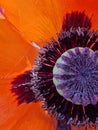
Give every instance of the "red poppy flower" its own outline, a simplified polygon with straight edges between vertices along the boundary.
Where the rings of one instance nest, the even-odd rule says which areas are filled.
[[[97,7],[98,3],[96,0],[89,0],[83,1],[79,0],[73,1],[75,0],[59,0],[53,1],[49,0],[37,1],[30,0],[26,1],[21,0],[10,0],[10,2],[6,1],[0,0],[0,3],[3,8],[0,9],[0,41],[1,45],[0,50],[0,113],[0,128],[3,130],[41,130],[70,129],[70,125],[75,125],[79,127],[84,124],[86,129],[88,124],[93,129],[92,127],[95,127],[98,122],[98,105],[97,101],[98,92],[97,94],[98,89],[97,85],[98,85],[97,77],[98,71],[98,63],[97,61],[98,57],[97,53],[98,47],[98,33],[96,32],[98,25],[97,23],[98,19],[98,11]],[[73,65],[77,72],[77,62],[81,69],[81,77],[80,74],[80,69],[77,76],[76,73],[72,73]],[[71,91],[68,91],[68,88],[63,86],[71,85],[71,83],[75,86]],[[91,80],[90,84],[84,90],[85,82]],[[80,85],[76,85],[76,79],[81,85],[81,89],[78,89]],[[74,83],[67,81],[73,77]],[[89,97],[84,93],[89,93]],[[13,93],[16,94],[17,97],[13,96]],[[37,49],[40,49],[39,55]],[[51,42],[49,43],[46,46],[46,42]],[[78,90],[78,95],[77,96],[76,90]],[[72,127],[72,129],[76,129],[76,127]],[[42,105],[44,101],[43,110]],[[45,47],[39,48],[44,45]],[[91,31],[93,28],[95,31]],[[74,76],[78,77],[74,79]],[[20,105],[17,105],[17,101]],[[53,118],[54,115],[57,118]],[[36,59],[37,55],[39,57]],[[48,111],[50,115],[46,112]],[[35,58],[36,62],[34,63]],[[36,42],[38,46],[35,44]],[[79,94],[82,93],[81,96]],[[31,40],[33,43],[32,45]]]

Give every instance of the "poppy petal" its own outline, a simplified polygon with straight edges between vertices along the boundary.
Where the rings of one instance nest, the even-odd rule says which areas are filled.
[[[49,130],[51,127],[51,130],[52,130],[54,126],[51,126],[53,120],[47,115],[41,107],[40,103],[36,104],[37,105],[33,104],[34,103],[28,105],[24,104],[20,106],[17,106],[17,102],[14,97],[10,90],[11,88],[11,84],[13,77],[17,76],[16,75],[21,73],[25,71],[26,70],[31,69],[31,65],[33,64],[34,58],[37,54],[36,50],[35,49],[30,43],[25,40],[24,41],[24,37],[20,35],[20,33],[5,19],[1,17],[0,22],[0,128],[3,130],[28,130],[26,129],[30,130],[34,128],[36,130],[36,126],[40,130],[44,129],[46,121],[47,119],[47,123],[46,130]]]
[[[1,124],[0,127],[2,130],[38,130],[36,129],[41,130],[45,130],[43,129],[48,130],[54,130],[56,126],[55,120],[50,117],[48,117],[50,116],[46,114],[41,107],[41,104],[40,103],[36,103],[31,104],[27,104],[29,105],[24,104],[15,108],[14,104],[12,107],[14,107],[14,111],[9,110],[12,108],[6,110],[5,113],[7,110],[7,114],[9,111],[10,117],[5,120],[3,118],[3,124],[0,123]],[[6,113],[5,114],[3,110],[2,109],[3,113],[1,113],[5,115]]]
[[[9,77],[12,74],[23,72],[25,70],[31,69],[31,64],[33,64],[34,60],[34,58],[37,54],[37,50],[29,43],[25,40],[24,39],[14,27],[5,19],[0,19],[0,77],[1,79]]]
[[[62,24],[62,20],[64,15],[64,11],[66,7],[65,4],[65,0],[60,0],[54,1],[48,0],[38,1],[32,0],[28,0],[28,2],[23,0],[10,0],[10,2],[5,1],[1,0],[0,1],[1,5],[5,8],[5,14],[7,17],[11,22],[14,25],[21,31],[22,31],[29,40],[39,43],[48,41],[51,37],[55,37],[57,32],[59,32],[61,28]]]
[[[39,1],[31,0],[26,1],[20,0],[10,0],[10,2],[7,2],[7,0],[0,0],[0,4],[5,8],[5,14],[12,24],[13,24],[21,31],[22,31],[27,38],[32,41],[32,40],[40,44],[44,42],[49,40],[51,37],[55,37],[56,36],[55,34],[60,31],[62,24],[62,19],[66,12],[79,11],[84,11],[85,9],[86,14],[90,16],[91,17],[92,15],[93,27],[94,29],[98,28],[98,23],[97,25],[98,17],[98,12],[97,14],[98,8],[97,10],[98,1],[96,0],[87,0],[83,2],[82,0],[61,0],[54,1],[48,0]]]

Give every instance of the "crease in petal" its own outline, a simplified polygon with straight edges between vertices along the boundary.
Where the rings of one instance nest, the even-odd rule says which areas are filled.
[[[1,6],[0,9],[0,19],[5,19],[4,10]]]
[[[28,68],[31,68],[31,66],[34,62],[35,58],[37,54],[37,50],[31,45],[33,44],[31,44],[25,40],[23,36],[19,35],[21,34],[17,32],[19,31],[17,30],[5,19],[0,19],[0,64],[1,62],[0,69],[0,78],[2,79],[7,77],[7,75],[10,75],[14,73],[19,73],[24,71]]]

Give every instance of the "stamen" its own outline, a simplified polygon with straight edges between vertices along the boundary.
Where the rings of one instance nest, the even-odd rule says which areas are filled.
[[[57,124],[58,122],[57,127],[57,129],[55,130],[71,130],[71,125],[67,124],[64,120],[58,120]]]

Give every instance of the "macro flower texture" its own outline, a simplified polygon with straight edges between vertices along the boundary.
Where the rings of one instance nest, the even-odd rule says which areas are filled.
[[[30,0],[26,1],[22,0],[0,0],[0,130],[98,130],[98,30],[98,0],[84,0],[86,1],[78,0]]]

